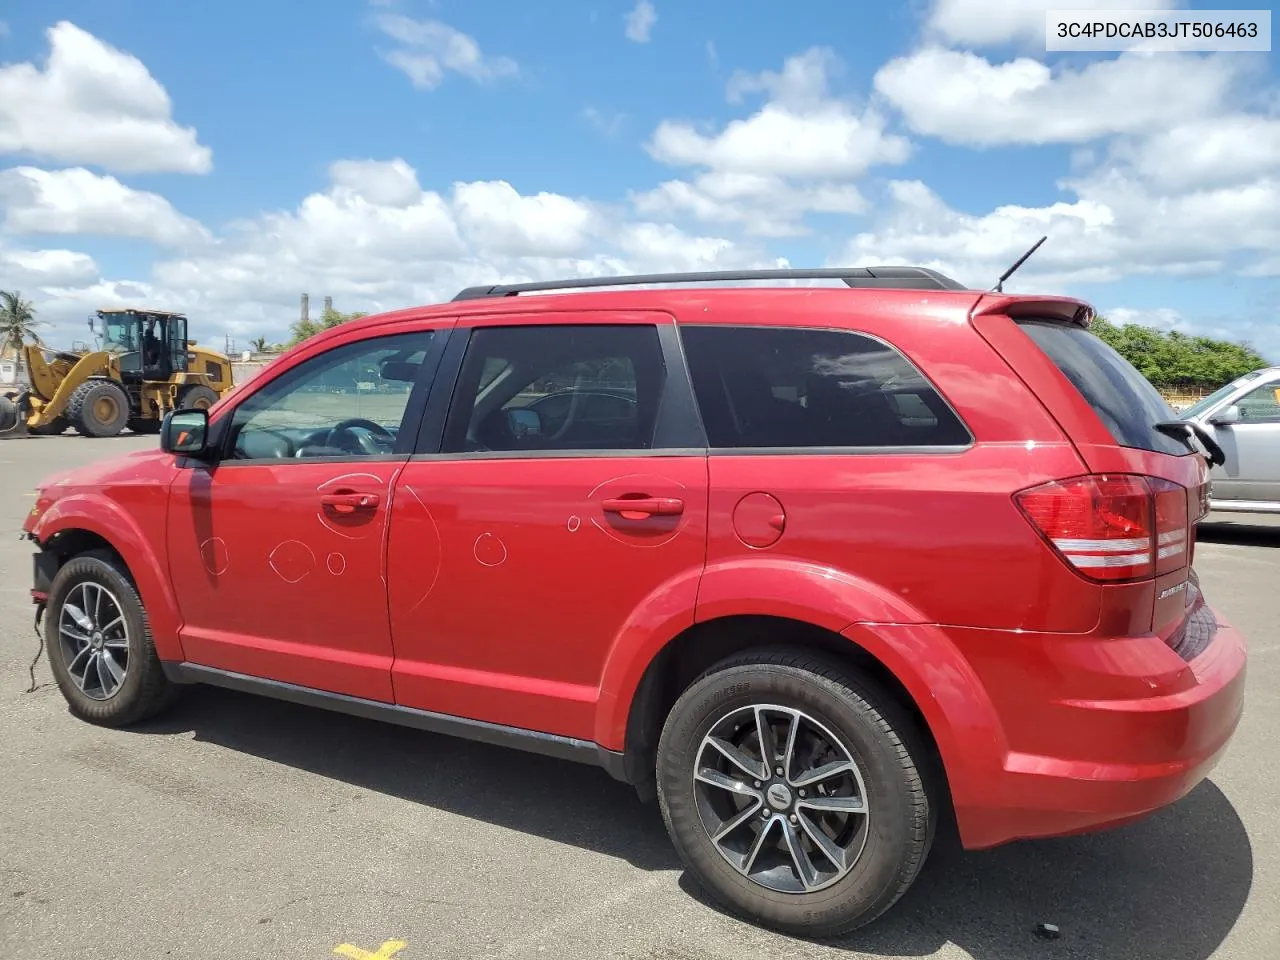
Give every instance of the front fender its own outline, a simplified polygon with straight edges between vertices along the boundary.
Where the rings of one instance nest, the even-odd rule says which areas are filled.
[[[73,494],[55,501],[31,527],[30,533],[42,546],[58,534],[78,530],[95,534],[109,543],[120,555],[129,569],[146,610],[154,644],[160,659],[179,661],[185,659],[179,637],[180,619],[179,609],[165,567],[133,518],[110,499],[90,494]]]

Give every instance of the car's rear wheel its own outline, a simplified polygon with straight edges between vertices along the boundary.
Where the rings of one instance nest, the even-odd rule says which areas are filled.
[[[73,558],[61,567],[51,583],[44,624],[47,650],[53,675],[73,714],[89,722],[112,727],[126,726],[156,715],[170,703],[178,688],[166,679],[154,647],[147,617],[136,589],[116,559],[108,553],[96,552]]]
[[[684,691],[668,717],[659,744],[657,774],[660,803],[669,833],[687,867],[715,898],[737,913],[771,927],[801,936],[828,937],[846,933],[875,919],[897,901],[916,878],[932,841],[937,817],[922,775],[923,752],[909,716],[897,704],[840,664],[798,652],[776,651],[742,655],[715,666]]]

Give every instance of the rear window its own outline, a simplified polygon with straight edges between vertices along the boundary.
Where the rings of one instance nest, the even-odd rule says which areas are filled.
[[[1153,386],[1130,364],[1111,347],[1089,331],[1076,325],[1050,321],[1022,321],[1018,324],[1044,352],[1079,391],[1107,427],[1119,445],[1173,455],[1187,455],[1192,452],[1186,444],[1156,429],[1154,424],[1176,419],[1176,414]]]

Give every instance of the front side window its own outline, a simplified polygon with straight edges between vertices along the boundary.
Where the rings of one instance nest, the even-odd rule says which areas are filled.
[[[972,442],[968,430],[923,374],[895,348],[875,338],[849,331],[775,327],[682,326],[681,333],[698,403],[712,448],[847,448],[961,446]]]
[[[413,388],[426,389],[420,374],[431,344],[432,332],[421,331],[346,344],[306,360],[257,391],[234,410],[228,439],[230,460],[269,460],[384,456],[403,451],[406,445],[397,443],[403,431],[412,431],[415,425],[403,423]]]
[[[667,374],[656,327],[635,325],[534,325],[523,327],[483,328],[475,331],[468,348],[445,433],[444,452],[478,452],[604,450],[643,450],[652,448],[658,407]]]
[[[1238,405],[1241,423],[1280,423],[1280,383],[1273,382],[1257,387],[1238,401]]]

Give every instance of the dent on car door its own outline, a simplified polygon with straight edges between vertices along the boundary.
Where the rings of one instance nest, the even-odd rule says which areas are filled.
[[[190,466],[174,484],[169,539],[171,574],[184,621],[182,640],[186,658],[194,664],[365,698],[390,701],[391,640],[386,615],[383,544],[394,479],[411,449],[436,352],[431,331],[414,331],[347,343],[314,355],[246,394],[212,429],[222,453],[214,463]]]
[[[388,553],[396,702],[402,705],[581,739],[592,738],[602,672],[611,649],[635,618],[685,617],[690,625],[705,553],[707,480],[706,456],[671,321],[610,323],[610,315],[579,320],[476,329],[459,357],[451,410],[430,453],[412,458],[398,482]],[[579,401],[601,395],[622,397],[625,413]]]

